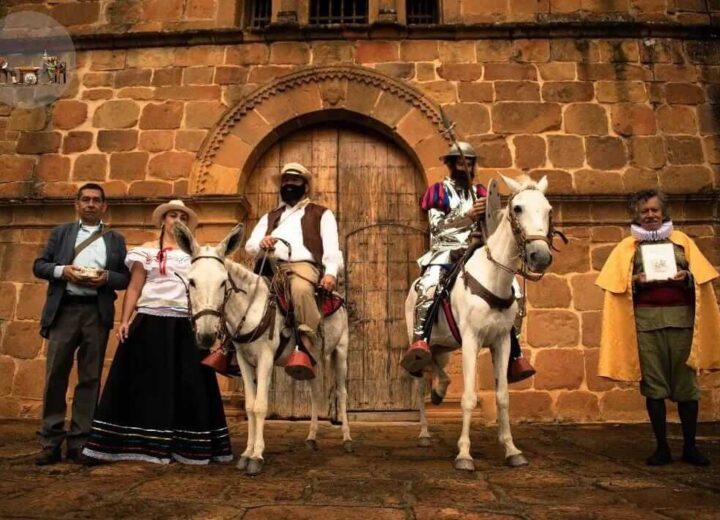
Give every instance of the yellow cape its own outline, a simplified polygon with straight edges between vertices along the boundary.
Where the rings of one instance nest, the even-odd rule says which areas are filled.
[[[631,236],[621,241],[612,251],[595,282],[605,291],[598,375],[620,381],[637,381],[641,379],[631,283],[634,256],[638,242]],[[695,285],[695,320],[692,347],[686,364],[694,369],[720,369],[720,351],[718,340],[720,333],[720,312],[711,281],[720,275],[703,255],[693,241],[684,233],[674,230],[669,239],[674,243],[683,247]]]

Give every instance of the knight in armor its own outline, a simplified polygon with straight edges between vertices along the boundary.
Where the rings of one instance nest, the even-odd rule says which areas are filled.
[[[316,301],[316,291],[318,287],[330,293],[336,288],[337,274],[343,263],[342,254],[339,248],[338,229],[335,217],[330,209],[310,201],[311,172],[300,163],[288,163],[281,169],[280,184],[280,205],[259,220],[247,242],[245,248],[249,254],[255,256],[262,250],[274,250],[278,261],[278,268],[288,279],[293,309],[299,337],[297,349],[290,357],[284,370],[295,379],[305,380],[315,378],[314,366],[320,354],[318,330],[322,317]],[[278,244],[279,238],[290,244],[290,250],[282,243]]]
[[[449,176],[429,187],[421,200],[421,207],[428,215],[430,231],[430,250],[417,260],[423,273],[414,286],[417,296],[414,312],[413,340],[402,361],[402,366],[414,376],[420,376],[424,368],[431,360],[429,341],[432,323],[428,323],[435,318],[431,315],[438,285],[475,239],[480,246],[484,240],[478,220],[485,215],[487,191],[483,184],[473,184],[477,154],[470,143],[461,141],[453,144],[442,159],[448,168]],[[536,372],[523,356],[517,336],[517,328],[511,330],[511,358],[508,369],[508,382],[517,382],[532,376]],[[520,297],[519,287],[515,287],[516,297]]]

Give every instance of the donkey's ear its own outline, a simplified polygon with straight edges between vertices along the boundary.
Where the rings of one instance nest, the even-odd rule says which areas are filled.
[[[173,231],[176,241],[181,250],[182,250],[192,257],[196,256],[199,251],[199,245],[189,228],[181,221],[178,220],[174,222]]]
[[[513,194],[518,192],[522,190],[522,185],[516,181],[511,178],[505,176],[501,174],[499,174],[503,181]]]
[[[216,251],[219,256],[222,257],[232,254],[241,244],[244,236],[245,225],[239,222],[229,233],[216,247]]]
[[[543,176],[540,181],[538,181],[536,185],[538,190],[544,194],[546,191],[548,187],[548,181],[547,176]]]

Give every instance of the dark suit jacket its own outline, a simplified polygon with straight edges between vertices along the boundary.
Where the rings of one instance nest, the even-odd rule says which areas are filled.
[[[67,284],[66,280],[54,278],[54,268],[58,265],[67,265],[72,263],[75,244],[79,228],[79,222],[72,222],[55,227],[52,231],[43,252],[35,261],[33,267],[33,272],[35,276],[49,281],[46,300],[41,319],[41,335],[47,338],[61,302]],[[125,289],[129,282],[129,272],[125,265],[126,249],[124,238],[118,232],[111,231],[102,237],[106,245],[107,257],[105,268],[108,272],[108,280],[106,284],[98,288],[98,304],[101,321],[109,330],[113,327],[114,315],[114,301],[117,296],[115,291]]]

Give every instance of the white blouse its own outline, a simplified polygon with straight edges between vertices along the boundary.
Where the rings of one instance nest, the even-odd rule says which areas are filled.
[[[166,249],[162,265],[158,258],[159,249],[155,247],[138,247],[130,250],[126,255],[125,263],[130,270],[135,263],[140,263],[147,273],[146,280],[136,306],[136,312],[154,315],[184,317],[188,317],[188,305],[185,286],[176,274],[186,279],[191,259],[189,255],[179,249]]]

